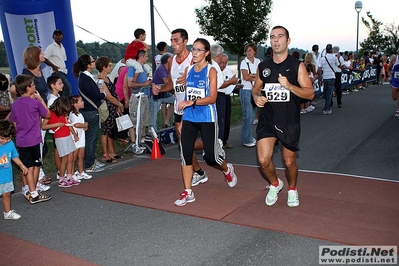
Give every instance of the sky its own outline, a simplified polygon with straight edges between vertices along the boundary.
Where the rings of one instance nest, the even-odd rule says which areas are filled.
[[[329,1],[323,0],[303,0],[299,1],[285,0],[274,0],[271,12],[268,17],[272,27],[278,25],[284,26],[289,30],[291,39],[290,48],[298,48],[310,51],[313,44],[318,44],[321,49],[328,43],[340,46],[341,50],[356,51],[357,14],[354,8],[356,1],[340,0]],[[133,31],[137,28],[144,28],[147,33],[147,43],[151,44],[150,0],[70,0],[75,32],[75,39],[85,42],[104,42],[100,37],[112,42],[129,43],[134,39]],[[199,28],[196,22],[196,17],[194,9],[206,5],[208,1],[202,0],[153,0],[154,5],[155,43],[162,41],[170,43],[170,31],[181,27],[188,31],[190,44],[198,37],[203,37],[214,43],[213,37],[199,34]],[[367,29],[361,21],[361,17],[367,18],[366,12],[370,11],[374,18],[384,24],[390,24],[399,25],[399,0],[362,0],[363,8],[360,13],[359,20],[359,44],[368,36]],[[76,26],[84,28],[95,35],[88,33]],[[269,46],[269,39],[265,42]]]

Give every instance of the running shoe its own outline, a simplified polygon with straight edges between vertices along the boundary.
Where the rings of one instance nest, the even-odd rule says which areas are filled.
[[[43,192],[49,190],[51,187],[47,185],[41,184],[43,183],[38,182],[36,188],[37,191],[41,191]]]
[[[397,109],[395,113],[394,117],[399,117],[399,109]]]
[[[298,193],[296,189],[294,190],[288,190],[288,194],[287,205],[290,207],[295,207],[299,206],[299,204]]]
[[[97,160],[95,160],[95,165],[101,168],[105,167],[105,164],[100,162]]]
[[[185,191],[180,194],[180,198],[179,199],[175,201],[175,205],[178,206],[182,206],[186,205],[186,203],[194,202],[195,201],[194,192],[190,192],[192,193],[190,194],[189,195],[187,191]]]
[[[203,175],[201,175],[196,172],[194,172],[192,179],[192,186],[196,186],[200,184],[200,183],[204,183],[208,181],[208,177],[206,173],[205,174],[205,170]]]
[[[17,220],[21,218],[21,214],[20,216],[18,213],[17,214],[15,210],[11,210],[7,213],[3,212],[4,218],[4,219],[9,220]]]
[[[223,173],[225,174],[225,179],[230,187],[232,188],[232,187],[236,186],[237,182],[237,177],[234,171],[234,168],[232,164],[231,163],[227,163],[227,165],[228,169],[229,169],[227,173]]]
[[[105,170],[104,168],[100,167],[95,163],[89,168],[85,169],[86,171],[86,172],[90,173],[94,173],[101,172]]]
[[[78,179],[83,179],[87,180],[92,178],[92,175],[90,175],[83,171],[84,172],[80,173],[78,171],[74,174],[76,175]]]
[[[58,187],[67,188],[72,187],[72,184],[71,184],[64,180],[60,180],[58,183]]]
[[[278,193],[282,190],[283,186],[283,182],[278,178],[278,186],[275,186],[271,185],[267,187],[269,190],[269,191],[265,199],[265,201],[266,205],[271,206],[275,204],[277,202],[278,198]]]

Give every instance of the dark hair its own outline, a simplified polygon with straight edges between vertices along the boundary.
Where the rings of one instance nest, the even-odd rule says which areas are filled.
[[[61,96],[57,98],[50,107],[49,109],[55,113],[57,117],[59,117],[63,115],[66,115],[70,113],[72,109],[71,106],[69,99],[67,96]]]
[[[316,44],[315,43],[312,47],[312,51],[315,51],[319,49],[319,46]]]
[[[145,30],[140,28],[138,28],[134,31],[134,35],[137,40],[140,36],[140,35],[145,34]]]
[[[266,51],[265,57],[272,57],[273,55],[273,49],[270,47],[268,47]]]
[[[293,56],[299,60],[300,59],[300,55],[299,51],[296,51],[296,50],[292,52],[292,56]]]
[[[160,42],[159,42],[156,46],[159,52],[163,51],[167,45],[167,43],[162,41]]]
[[[47,85],[49,89],[51,89],[51,85],[57,84],[55,83],[60,79],[61,79],[60,77],[56,76],[49,76],[47,79]]]
[[[172,34],[179,33],[180,33],[180,35],[183,41],[186,40],[188,40],[188,34],[186,30],[181,28],[179,28],[174,30],[173,29]]]
[[[100,72],[102,71],[104,67],[108,67],[109,63],[111,63],[111,59],[109,57],[105,56],[102,56],[98,58],[97,59],[95,63],[96,69]]]
[[[12,136],[12,137],[15,136],[16,132],[16,130],[13,122],[10,122],[12,121],[2,119],[1,121],[0,119],[0,136],[6,138]]]
[[[24,74],[19,74],[21,75],[17,75],[14,81],[14,85],[16,86],[16,90],[19,95],[21,95],[27,92],[27,87],[32,86],[30,85],[34,82],[34,78],[32,76]]]
[[[6,91],[9,87],[9,79],[4,74],[0,73],[0,91]]]
[[[143,50],[139,50],[137,53],[136,57],[136,61],[142,56],[144,56],[147,52]]]
[[[172,55],[171,53],[166,53],[162,55],[161,58],[161,64],[165,64],[167,63],[169,59]]]
[[[212,60],[210,51],[210,45],[209,41],[205,40],[207,39],[201,38],[197,38],[194,42],[193,44],[197,42],[201,43],[204,47],[204,50],[209,52],[207,56],[206,55],[205,59],[209,64],[212,64]]]
[[[73,75],[77,78],[79,75],[79,73],[84,71],[87,70],[89,64],[91,64],[91,60],[90,55],[86,54],[82,55],[78,58],[78,59],[73,65]]]
[[[326,47],[326,53],[332,53],[333,51],[332,44],[327,44]]]
[[[69,99],[70,104],[71,106],[71,110],[75,115],[79,115],[79,111],[75,108],[74,104],[76,104],[81,97],[80,95],[73,95],[75,96],[71,96]]]
[[[284,29],[285,31],[285,32],[287,39],[291,37],[289,37],[289,32],[285,27],[281,26],[276,26],[272,28],[272,30],[277,29]]]
[[[257,51],[257,46],[253,43],[249,43],[245,45],[244,50],[244,54],[248,48],[252,48],[255,52],[256,55]]]

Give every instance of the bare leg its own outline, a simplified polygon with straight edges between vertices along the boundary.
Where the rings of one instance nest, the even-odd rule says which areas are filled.
[[[7,213],[10,211],[11,207],[11,192],[6,192],[8,193],[3,193],[2,196],[2,201],[4,212]]]
[[[296,152],[294,152],[284,147],[283,148],[282,154],[286,169],[285,172],[289,187],[290,188],[295,188],[297,183],[298,173],[298,167],[296,161]]]
[[[187,165],[185,166],[181,166],[182,172],[183,182],[185,189],[191,189],[192,183],[193,169],[192,165]]]
[[[264,138],[257,141],[257,154],[260,166],[260,168],[262,172],[269,180],[271,184],[276,184],[278,181],[275,169],[275,166],[272,160],[272,157],[274,149],[275,144],[277,139],[275,138]]]

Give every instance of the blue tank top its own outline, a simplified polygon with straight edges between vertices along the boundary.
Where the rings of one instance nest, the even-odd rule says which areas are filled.
[[[206,68],[205,66],[200,72],[196,72],[193,66],[190,66],[186,79],[186,100],[191,100],[198,99],[206,97],[210,95],[209,79],[208,78],[209,70],[213,67],[208,64]],[[194,109],[193,106],[188,107],[184,109],[184,113],[182,119],[193,122],[216,122],[217,120],[216,104],[214,102],[213,104],[203,105],[196,105]]]

